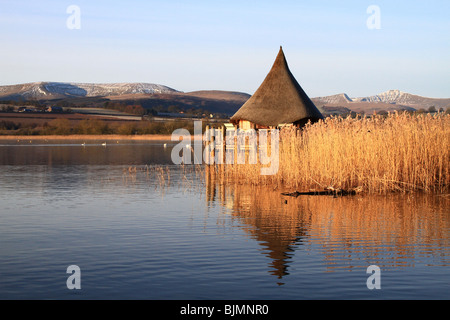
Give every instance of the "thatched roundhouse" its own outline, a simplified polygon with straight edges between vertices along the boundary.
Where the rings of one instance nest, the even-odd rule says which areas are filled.
[[[300,127],[304,126],[308,121],[315,122],[324,118],[320,112],[298,83],[290,71],[281,46],[280,50],[272,68],[259,88],[251,97],[230,119],[231,123],[241,129],[251,129],[276,128],[286,125],[292,125]]]

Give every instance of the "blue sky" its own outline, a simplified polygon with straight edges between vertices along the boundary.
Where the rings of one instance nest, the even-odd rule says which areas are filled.
[[[281,44],[292,72],[306,92],[312,97],[341,93],[345,92],[353,97],[373,95],[393,88],[423,96],[450,98],[450,2],[446,0],[410,1],[328,1],[324,0],[296,1],[245,1],[198,1],[80,1],[36,1],[0,0],[0,84],[4,85],[38,81],[91,82],[145,82],[163,84],[181,91],[208,90],[229,90],[253,93],[261,83],[272,65]],[[66,23],[71,15],[65,11],[71,4],[80,7],[80,29],[69,29]],[[381,29],[368,29],[367,20],[372,16],[366,10],[371,4],[380,8]]]

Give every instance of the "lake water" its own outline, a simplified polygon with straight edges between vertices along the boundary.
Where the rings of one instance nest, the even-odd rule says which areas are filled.
[[[317,196],[283,197],[280,190],[220,184],[195,168],[170,165],[171,144],[164,149],[163,142],[115,142],[102,146],[100,140],[83,146],[78,141],[46,142],[0,142],[0,299],[161,299],[178,300],[229,299],[233,300],[364,299],[450,299],[450,200],[448,196],[363,196],[341,197]],[[68,277],[67,266],[78,265],[81,271],[81,290],[68,290],[66,283]],[[378,266],[380,289],[369,289],[366,280],[373,275],[366,270],[372,265]],[[165,172],[158,170],[162,164]]]

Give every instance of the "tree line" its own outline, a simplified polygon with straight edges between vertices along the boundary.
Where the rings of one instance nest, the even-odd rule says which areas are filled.
[[[182,128],[186,129],[193,134],[194,132],[194,125],[193,121],[182,120],[176,121],[140,121],[108,122],[97,119],[87,119],[79,121],[71,121],[65,118],[59,118],[40,125],[36,123],[17,123],[12,121],[4,120],[0,121],[0,135],[92,135],[118,134],[121,135],[133,135],[156,134],[168,135],[172,134],[174,130]],[[204,126],[207,126],[205,121]]]

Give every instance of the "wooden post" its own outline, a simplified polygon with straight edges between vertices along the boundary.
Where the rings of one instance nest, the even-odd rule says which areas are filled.
[[[209,163],[215,164],[215,160],[216,146],[216,130],[218,130],[214,128],[212,129],[213,131],[212,140],[210,146],[211,153],[210,151],[211,162]]]
[[[210,134],[210,127],[208,124],[205,129],[206,131],[206,140],[204,141],[204,145],[205,149],[208,148],[209,148]],[[205,152],[205,161],[208,166],[211,162],[210,161],[210,152]]]
[[[219,148],[218,149],[217,164],[224,164],[225,162],[225,152],[226,148],[225,133],[224,127],[223,126],[219,128],[217,132],[219,134],[218,137],[220,137],[219,140],[219,145],[215,147]]]

